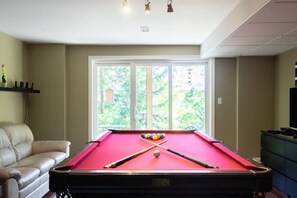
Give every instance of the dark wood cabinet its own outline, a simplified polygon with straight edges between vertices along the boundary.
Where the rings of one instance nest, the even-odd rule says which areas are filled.
[[[285,135],[281,133],[274,133],[267,131],[262,131],[261,138],[261,160],[263,164],[267,166],[272,168],[273,172],[273,186],[279,190],[286,194],[290,197],[297,197],[297,140],[293,136]]]

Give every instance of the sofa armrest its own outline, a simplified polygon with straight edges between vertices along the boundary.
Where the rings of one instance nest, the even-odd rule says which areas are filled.
[[[69,157],[70,149],[70,145],[72,144],[68,141],[58,140],[50,140],[46,141],[34,141],[32,144],[32,150],[33,154],[43,153],[44,152],[48,152],[57,151],[62,152],[66,154],[66,157]]]
[[[17,180],[19,180],[21,178],[21,174],[20,171],[16,170],[18,169],[10,168],[0,168],[0,182],[8,180],[8,179],[13,178]]]

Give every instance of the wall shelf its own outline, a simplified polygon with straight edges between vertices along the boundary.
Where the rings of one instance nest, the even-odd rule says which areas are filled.
[[[31,93],[40,93],[40,90],[35,90],[30,88],[14,87],[0,87],[0,91],[7,91],[16,92]]]

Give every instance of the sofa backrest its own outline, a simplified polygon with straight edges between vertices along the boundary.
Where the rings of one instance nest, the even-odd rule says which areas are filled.
[[[9,139],[7,135],[4,130],[0,128],[0,168],[7,166],[15,162],[16,162],[16,156],[12,147]]]
[[[5,131],[11,143],[16,155],[16,159],[17,161],[29,156],[30,155],[32,154],[32,143],[34,140],[32,132],[29,127],[25,124],[12,124],[14,125],[9,125],[1,127],[5,130]]]

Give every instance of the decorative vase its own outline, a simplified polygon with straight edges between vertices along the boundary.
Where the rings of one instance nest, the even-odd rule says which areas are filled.
[[[7,70],[3,64],[2,65],[2,79],[1,77],[2,85],[3,87],[7,87]]]

